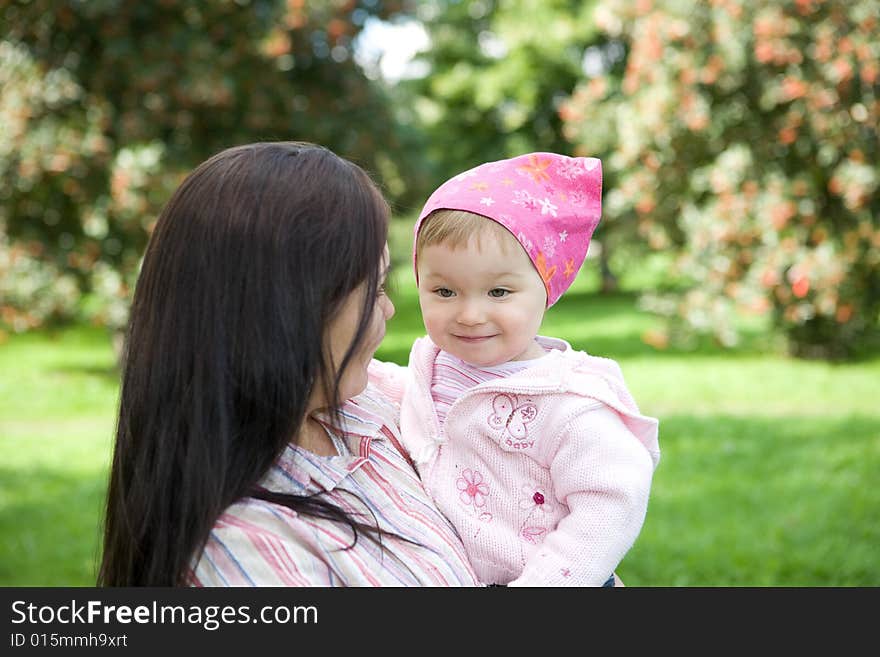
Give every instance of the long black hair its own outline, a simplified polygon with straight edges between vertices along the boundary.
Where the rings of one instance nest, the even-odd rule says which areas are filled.
[[[108,488],[102,561],[97,583],[107,586],[171,586],[187,584],[192,560],[200,555],[215,521],[227,506],[246,496],[261,497],[308,514],[347,522],[357,532],[362,523],[320,497],[299,497],[261,490],[257,485],[305,421],[308,397],[315,386],[322,385],[333,416],[339,411],[338,385],[345,367],[362,344],[378,290],[390,208],[364,170],[318,145],[295,142],[249,144],[222,151],[196,168],[177,189],[162,212],[147,247],[135,291],[124,351],[116,440]],[[354,340],[340,364],[328,364],[323,341],[325,327],[351,292],[364,283],[367,290]]]

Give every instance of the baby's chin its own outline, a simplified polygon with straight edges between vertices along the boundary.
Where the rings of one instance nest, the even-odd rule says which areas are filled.
[[[475,358],[473,353],[457,353],[458,350],[446,350],[446,351],[465,363],[475,367],[489,368],[517,361],[527,361],[536,359],[546,354],[543,348],[532,353],[528,350],[522,352],[518,354],[504,354],[493,359],[485,359]]]
[[[446,352],[457,358],[465,363],[474,367],[494,367],[500,365],[509,361],[509,359],[503,358],[487,359],[475,358],[473,353],[465,353],[459,350],[453,349],[449,349],[443,348]]]

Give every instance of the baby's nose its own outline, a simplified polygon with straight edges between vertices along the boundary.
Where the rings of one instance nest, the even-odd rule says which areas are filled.
[[[480,303],[471,301],[465,301],[460,305],[457,317],[458,323],[466,325],[476,325],[484,322],[484,314]]]

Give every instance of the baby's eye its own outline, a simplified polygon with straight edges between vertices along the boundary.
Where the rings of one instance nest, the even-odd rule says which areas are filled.
[[[453,291],[447,288],[437,288],[434,293],[438,294],[442,298],[448,298],[454,295]]]
[[[502,298],[508,295],[511,291],[501,288],[495,288],[489,291],[489,296],[495,298]]]

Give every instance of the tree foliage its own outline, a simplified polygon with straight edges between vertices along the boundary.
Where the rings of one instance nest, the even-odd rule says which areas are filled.
[[[0,307],[0,326],[20,331],[78,311],[80,294],[87,294],[85,307],[94,320],[118,327],[125,321],[128,292],[157,211],[188,170],[211,154],[236,143],[261,140],[300,139],[322,143],[379,174],[404,161],[385,95],[367,80],[352,58],[352,43],[369,16],[387,17],[400,9],[401,2],[372,0],[307,3],[302,0],[219,0],[215,2],[103,0],[0,0]]]
[[[435,183],[482,162],[516,155],[533,150],[569,152],[572,145],[563,139],[558,107],[581,78],[584,52],[604,39],[594,28],[591,16],[593,3],[579,0],[436,0],[418,3],[416,15],[423,21],[432,45],[419,58],[426,66],[426,76],[404,83],[406,93],[411,94],[417,120],[427,133],[427,155],[435,167]]]
[[[681,0],[603,0],[595,17],[607,36],[624,41],[629,51],[625,74],[619,81],[606,75],[584,80],[561,109],[567,137],[585,149],[615,152],[606,165],[617,178],[617,187],[608,196],[611,212],[632,219],[640,237],[653,248],[678,253],[677,272],[692,284],[678,296],[649,298],[650,306],[684,320],[690,327],[712,332],[728,345],[737,339],[732,317],[737,310],[769,314],[788,336],[793,353],[805,356],[835,357],[850,355],[880,323],[880,206],[878,160],[878,124],[880,120],[880,48],[877,0],[794,0],[790,2],[728,0],[694,3]]]

